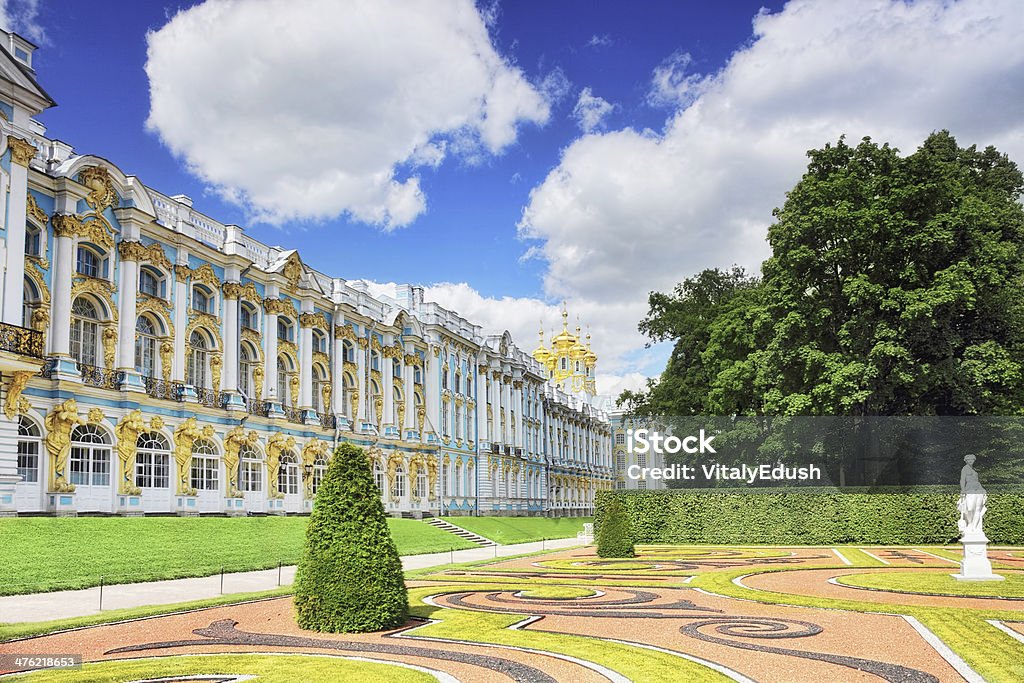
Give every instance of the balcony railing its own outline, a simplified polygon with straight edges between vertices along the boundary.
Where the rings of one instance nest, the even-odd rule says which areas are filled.
[[[14,353],[35,358],[44,358],[43,336],[40,331],[0,322],[0,350]]]
[[[288,421],[300,424],[304,424],[303,411],[300,409],[284,405],[282,409],[285,416]]]
[[[206,406],[215,408],[219,407],[223,407],[225,397],[223,393],[209,388],[201,387],[195,387],[196,396],[199,403]]]
[[[247,412],[250,414],[264,417],[268,415],[268,403],[263,401],[259,401],[251,398],[247,399],[246,406]]]
[[[85,385],[115,390],[119,389],[124,379],[124,372],[112,370],[79,362],[78,367],[82,377],[82,383]]]
[[[337,429],[337,417],[333,414],[318,413],[321,425],[325,429],[333,430]]]
[[[182,384],[174,382],[167,382],[161,379],[148,376],[143,376],[143,381],[145,388],[147,394],[155,398],[176,401],[181,401],[184,388]]]

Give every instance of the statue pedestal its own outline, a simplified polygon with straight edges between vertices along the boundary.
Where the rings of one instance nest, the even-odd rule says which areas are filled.
[[[199,516],[198,496],[192,495],[175,495],[176,507],[176,512],[178,516]]]
[[[952,575],[955,579],[963,581],[1002,581],[1004,577],[994,574],[989,560],[987,556],[987,546],[988,540],[983,532],[966,533],[961,540],[963,548],[963,556],[960,573]]]
[[[244,507],[244,497],[225,497],[225,514],[230,517],[246,516],[246,511]]]
[[[118,515],[131,517],[140,516],[144,516],[141,495],[137,494],[117,494],[116,499],[116,511]]]
[[[284,500],[283,498],[269,498],[267,504],[267,510],[268,514],[281,515],[285,515]]]
[[[47,492],[47,507],[48,511],[53,513],[57,516],[68,516],[72,517],[77,516],[77,511],[75,505],[75,492]]]

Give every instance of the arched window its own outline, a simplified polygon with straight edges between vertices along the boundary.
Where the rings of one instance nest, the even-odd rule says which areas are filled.
[[[347,363],[356,363],[355,354],[355,348],[353,343],[346,339],[343,343],[343,361]]]
[[[110,480],[111,451],[109,438],[105,432],[95,425],[88,424],[76,426],[71,434],[70,475],[70,483],[79,486],[109,486]]]
[[[463,410],[461,405],[456,405],[455,410],[455,435],[457,439],[463,438]]]
[[[239,452],[240,459],[239,464],[239,486],[241,491],[246,492],[258,492],[262,490],[263,470],[263,461],[258,451],[250,445],[243,445]]]
[[[422,469],[418,471],[415,484],[415,488],[416,496],[420,499],[426,499],[428,496],[428,489],[429,483],[428,474]]]
[[[392,498],[398,500],[406,495],[406,476],[404,468],[400,463],[395,470],[395,471],[392,483]]]
[[[156,368],[157,328],[153,321],[147,316],[140,316],[137,321],[136,330],[135,359],[135,369],[144,376],[153,377],[157,375]]]
[[[213,298],[211,293],[204,286],[193,286],[192,301],[192,307],[195,311],[203,313],[213,313]]]
[[[401,381],[402,377],[402,365],[400,359],[394,359],[392,365],[392,371],[393,377],[397,380]]]
[[[98,365],[99,325],[100,317],[96,306],[90,301],[84,297],[80,297],[72,304],[71,319],[70,350],[72,355],[79,363],[94,366]]]
[[[454,495],[459,496],[464,496],[464,486],[463,482],[464,470],[462,462],[461,460],[456,462],[455,473]]]
[[[315,411],[323,413],[330,413],[330,405],[323,405],[323,388],[329,384],[326,371],[319,365],[312,366],[312,406]]]
[[[244,329],[256,330],[258,322],[258,315],[253,307],[248,303],[242,302],[239,309],[240,311],[240,327]]]
[[[291,405],[290,379],[291,373],[291,364],[284,355],[278,357],[277,362],[277,386],[278,400],[285,405]]]
[[[204,439],[198,439],[193,443],[190,479],[190,487],[198,490],[215,491],[219,489],[219,461],[216,445],[211,441]]]
[[[451,463],[450,462],[443,462],[441,469],[441,492],[443,496],[451,496],[451,478],[450,471]]]
[[[151,296],[161,298],[166,298],[166,293],[165,280],[161,273],[155,269],[147,266],[142,266],[139,272],[139,292]]]
[[[98,278],[103,278],[107,277],[107,259],[105,255],[90,246],[80,245],[77,250],[76,267],[76,272],[87,277]]]
[[[418,365],[414,367],[413,374],[413,380],[415,384],[423,384],[423,375],[421,367]]]
[[[380,354],[374,350],[371,354],[371,369],[376,371],[380,371],[381,367],[381,361]]]
[[[376,413],[377,399],[382,397],[380,388],[376,381],[372,380],[369,383],[370,398],[369,409],[371,412],[370,422],[376,420]]]
[[[279,340],[294,341],[294,327],[289,319],[282,317],[278,317],[277,323],[278,337]]]
[[[24,277],[22,327],[31,327],[34,312],[40,307],[41,300],[38,289],[34,282],[30,278]]]
[[[147,432],[139,435],[137,439],[136,472],[135,481],[138,488],[169,488],[170,456],[169,442],[163,435],[157,432]]]
[[[207,375],[209,346],[205,337],[202,333],[197,330],[190,334],[187,364],[187,383],[200,388],[207,388]]]
[[[244,396],[251,396],[255,395],[252,384],[252,372],[256,365],[257,356],[248,343],[242,343],[240,348],[239,367],[239,389]]]
[[[385,475],[384,470],[379,462],[375,459],[373,463],[373,476],[375,484],[381,494],[385,491]]]
[[[328,467],[328,461],[321,456],[315,460],[313,465],[311,489],[313,495],[316,495]]]
[[[567,358],[563,357],[560,362],[561,367],[562,371],[567,369]]]
[[[278,472],[278,489],[281,494],[298,494],[300,491],[300,483],[301,479],[298,459],[292,452],[287,452],[281,455]]]
[[[38,257],[41,253],[42,240],[41,239],[41,231],[37,228],[31,225],[27,225],[26,229],[24,251],[25,255]]]
[[[460,372],[455,372],[454,379],[454,393],[462,393],[462,376]]]
[[[17,473],[23,482],[37,482],[39,478],[39,459],[41,436],[41,432],[37,424],[25,416],[20,416],[18,427],[17,458]]]
[[[313,346],[313,350],[318,352],[327,353],[327,337],[320,329],[313,329],[311,334]]]
[[[356,381],[350,374],[346,373],[343,377],[342,409],[345,415],[354,420],[356,416],[352,412],[352,408],[351,404],[352,398],[352,393],[356,388]]]

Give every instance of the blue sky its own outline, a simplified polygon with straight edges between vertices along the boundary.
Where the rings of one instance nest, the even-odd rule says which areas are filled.
[[[994,144],[1018,160],[1024,156],[1024,18],[1018,0],[795,0],[784,2],[486,2],[466,0],[212,0],[200,3],[0,1],[0,19],[42,44],[35,61],[40,81],[60,105],[40,117],[51,135],[109,160],[162,192],[189,194],[198,208],[223,222],[241,224],[260,241],[298,248],[306,262],[329,274],[379,283],[412,282],[428,285],[428,295],[490,329],[506,329],[532,349],[538,325],[556,326],[562,299],[594,329],[599,389],[612,394],[659,374],[668,349],[647,349],[636,329],[650,290],[664,290],[703,268],[739,264],[755,270],[768,254],[764,237],[772,214],[806,167],[805,152],[842,136],[889,141],[908,153],[933,130],[948,128],[964,144]]]

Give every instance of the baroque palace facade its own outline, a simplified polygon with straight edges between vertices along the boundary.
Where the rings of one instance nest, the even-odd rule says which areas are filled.
[[[589,515],[595,492],[613,486],[611,432],[606,413],[591,406],[596,355],[563,325],[563,333],[531,354],[520,349],[507,333],[490,335],[452,311],[425,300],[421,287],[399,286],[395,298],[371,295],[366,284],[325,275],[306,266],[297,252],[259,243],[235,225],[224,225],[194,209],[188,197],[163,195],[100,157],[76,155],[68,144],[48,137],[34,117],[55,103],[36,82],[31,64],[34,45],[14,34],[0,32],[0,151],[3,281],[0,333],[0,513],[296,513],[309,511],[335,444],[349,441],[367,449],[386,509],[392,514]]]

